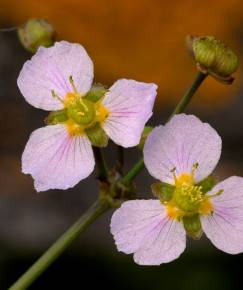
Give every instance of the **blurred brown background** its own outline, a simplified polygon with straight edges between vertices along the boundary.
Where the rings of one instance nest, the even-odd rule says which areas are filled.
[[[233,48],[241,60],[243,53],[243,2],[239,0],[194,1],[122,0],[117,1],[97,0],[52,0],[33,1],[29,0],[0,0],[0,28],[18,25],[33,17],[45,18],[52,23],[58,34],[58,38],[81,43],[88,51],[95,64],[95,77],[97,81],[109,85],[119,78],[125,77],[148,82],[156,82],[160,87],[154,115],[150,123],[154,125],[165,121],[173,107],[190,84],[196,72],[195,66],[187,51],[184,40],[187,34],[213,35],[224,41]],[[34,191],[31,177],[23,175],[21,171],[21,154],[30,134],[33,130],[42,126],[46,112],[35,109],[26,103],[16,87],[16,80],[23,63],[32,56],[22,48],[14,32],[0,33],[0,192],[0,289],[6,289],[91,203],[95,199],[97,187],[92,176],[74,188],[67,191],[50,191],[38,194]],[[243,255],[232,256],[219,252],[205,238],[199,242],[192,242],[180,259],[170,264],[159,267],[139,267],[132,262],[132,258],[117,252],[109,230],[110,213],[96,222],[64,256],[59,260],[30,289],[82,289],[82,283],[89,283],[90,290],[104,285],[107,289],[183,289],[187,290],[214,289],[241,289]],[[203,120],[211,123],[223,138],[223,147],[222,158],[216,172],[219,179],[232,175],[243,175],[243,99],[242,64],[232,86],[222,85],[209,77],[202,86],[187,111],[196,114]],[[152,178],[144,171],[138,179],[138,192],[149,197],[149,188]],[[126,155],[127,171],[140,155],[136,149],[128,149]],[[115,154],[112,144],[106,152],[110,162],[114,160]]]

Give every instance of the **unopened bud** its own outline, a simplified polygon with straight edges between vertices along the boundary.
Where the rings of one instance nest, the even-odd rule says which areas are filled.
[[[18,34],[20,41],[26,50],[30,51],[31,53],[35,53],[40,46],[49,47],[53,45],[54,44],[54,40],[55,32],[53,28],[46,20],[40,19],[30,19],[23,25],[18,28]]]
[[[235,79],[231,76],[237,69],[239,64],[237,55],[228,47],[224,43],[212,36],[205,36],[201,37],[193,36],[187,36],[187,42],[199,69],[203,73],[212,75],[213,77],[222,82],[230,84]]]

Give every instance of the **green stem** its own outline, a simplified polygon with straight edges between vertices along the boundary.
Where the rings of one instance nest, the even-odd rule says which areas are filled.
[[[192,84],[192,85],[185,94],[180,100],[175,109],[169,117],[168,120],[169,120],[176,114],[182,113],[186,108],[192,98],[192,97],[202,83],[205,78],[206,78],[207,74],[206,74],[199,72],[198,73],[195,79]],[[122,178],[121,182],[127,185],[132,182],[135,177],[142,171],[144,167],[144,162],[142,157],[132,168],[127,174],[127,175]]]
[[[79,237],[80,233],[84,231],[87,227],[89,225],[96,220],[99,216],[110,208],[107,202],[98,200],[65,232],[37,261],[8,289],[11,290],[22,290],[26,289],[47,269],[71,244],[75,239]]]
[[[123,177],[122,182],[125,185],[129,185],[141,171],[144,167],[144,162],[142,157],[132,168],[127,174],[127,175]]]
[[[198,73],[192,85],[185,94],[180,100],[176,107],[172,113],[169,118],[169,120],[176,114],[182,113],[186,108],[192,98],[194,94],[197,90],[201,84],[207,76],[208,75],[201,72],[198,72]]]
[[[93,147],[94,156],[95,156],[96,165],[98,169],[98,178],[102,181],[107,180],[108,176],[108,169],[106,163],[106,162],[102,153],[101,149],[98,147]]]

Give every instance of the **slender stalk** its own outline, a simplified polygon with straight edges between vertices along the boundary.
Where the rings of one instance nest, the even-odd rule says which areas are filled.
[[[207,74],[204,74],[200,72],[198,72],[198,73],[190,88],[189,88],[185,94],[180,100],[175,109],[169,117],[168,120],[169,120],[176,114],[182,113],[186,108],[192,98],[194,94],[202,83],[205,78],[206,78]],[[144,167],[144,162],[142,157],[130,170],[127,174],[121,181],[122,183],[127,184],[131,183],[136,176],[142,171]]]
[[[106,180],[107,180],[108,176],[108,169],[106,163],[106,162],[102,153],[101,149],[97,147],[93,147],[94,154],[97,168],[98,170],[98,177],[101,181]]]
[[[142,157],[132,168],[127,174],[124,178],[123,176],[122,182],[125,186],[126,185],[130,184],[141,171],[144,167],[144,162]]]
[[[201,72],[198,72],[194,81],[192,85],[187,91],[185,94],[180,100],[176,107],[172,113],[169,118],[169,120],[176,114],[182,113],[185,109],[189,103],[192,98],[194,94],[197,90],[201,84],[207,76],[208,75]]]
[[[89,225],[96,220],[99,216],[110,208],[107,202],[98,200],[65,232],[37,261],[8,289],[11,290],[24,290],[28,288],[50,265],[70,246],[73,241],[79,237],[80,233],[84,231],[87,227]]]

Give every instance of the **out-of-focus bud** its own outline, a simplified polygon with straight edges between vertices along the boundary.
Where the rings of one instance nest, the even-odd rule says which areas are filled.
[[[228,84],[232,83],[233,79],[232,75],[237,69],[239,64],[237,55],[228,47],[224,43],[212,36],[204,36],[200,37],[196,36],[187,36],[187,43],[189,48],[192,53],[198,68],[203,73],[212,75],[213,77],[222,82]]]
[[[35,53],[39,47],[40,46],[49,47],[53,45],[55,36],[55,32],[53,28],[46,20],[40,19],[30,19],[23,25],[18,28],[18,34],[20,41],[26,50],[30,51],[31,53]]]

